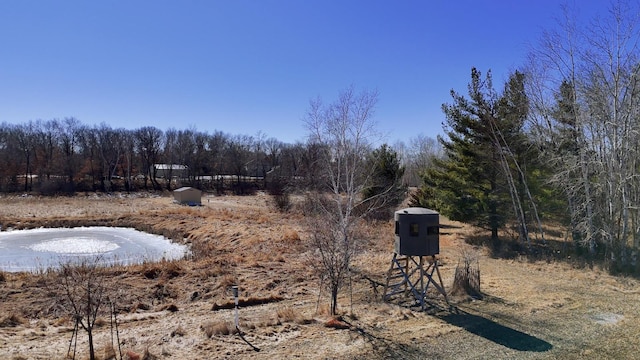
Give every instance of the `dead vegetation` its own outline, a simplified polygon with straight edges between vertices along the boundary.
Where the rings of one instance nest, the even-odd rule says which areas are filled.
[[[455,269],[453,282],[449,294],[455,297],[475,299],[477,300],[482,299],[482,295],[480,287],[481,283],[480,270],[478,257],[475,253],[468,251],[461,251],[461,254]]]
[[[457,266],[473,288],[474,268],[481,270],[482,301],[466,296],[455,300],[453,311],[435,303],[425,312],[382,302],[380,293],[391,258],[393,246],[393,223],[373,222],[363,230],[367,242],[352,262],[350,283],[341,293],[337,317],[330,316],[327,294],[308,267],[308,258],[314,256],[305,245],[309,235],[300,227],[303,218],[293,202],[291,212],[278,212],[264,193],[250,197],[223,196],[206,198],[201,207],[181,207],[162,197],[131,198],[82,196],[71,198],[0,198],[0,222],[3,230],[63,224],[127,226],[160,234],[171,234],[172,240],[192,245],[193,254],[190,259],[107,268],[105,282],[115,304],[120,335],[119,345],[126,358],[149,359],[260,358],[410,358],[537,358],[631,358],[640,350],[636,340],[640,330],[640,283],[633,278],[614,277],[598,269],[574,268],[575,263],[556,258],[537,260],[515,255],[499,260],[484,248],[464,242],[480,232],[463,224],[446,221],[441,233],[441,269],[447,291],[452,291]],[[52,285],[60,280],[58,273],[43,270],[35,274],[0,272],[0,358],[48,359],[65,357],[74,323],[56,301],[62,294]],[[110,321],[97,317],[95,336],[97,345],[110,344]],[[237,335],[233,324],[235,304],[229,286],[240,285],[240,327],[244,340]],[[96,357],[109,358],[121,350],[98,347]],[[79,338],[78,349],[84,355],[89,347]]]
[[[15,327],[19,325],[23,325],[27,323],[26,319],[24,319],[21,315],[13,314],[9,314],[0,319],[0,327]]]

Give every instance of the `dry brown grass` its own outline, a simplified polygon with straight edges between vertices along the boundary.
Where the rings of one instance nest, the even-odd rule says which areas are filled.
[[[247,340],[261,348],[260,357],[267,358],[502,358],[632,358],[639,350],[636,339],[640,331],[640,282],[630,278],[616,278],[604,272],[585,268],[575,269],[572,264],[516,258],[507,260],[491,258],[481,247],[478,254],[485,300],[455,303],[461,313],[451,315],[445,311],[431,315],[381,301],[381,287],[376,295],[369,279],[384,282],[393,251],[393,223],[375,222],[363,228],[366,244],[353,262],[353,311],[357,316],[334,319],[367,334],[365,343],[355,331],[334,331],[309,322],[308,318],[329,319],[327,292],[323,289],[317,314],[318,284],[307,265],[309,254],[303,244],[308,235],[302,226],[304,215],[296,211],[285,214],[265,210],[263,199],[258,197],[214,197],[202,207],[190,208],[173,205],[170,198],[117,199],[91,196],[63,199],[10,199],[0,198],[0,218],[20,227],[36,227],[54,224],[103,224],[107,226],[129,226],[159,234],[169,234],[175,241],[189,243],[195,251],[191,260],[110,268],[109,286],[114,292],[124,350],[132,350],[141,360],[146,345],[150,355],[157,354],[170,358],[227,358],[237,353],[240,358],[251,358],[256,356],[239,338],[223,337],[236,331],[231,323],[233,303],[229,286],[241,284],[241,329],[247,330]],[[50,354],[50,358],[63,358],[74,325],[56,305],[56,294],[42,285],[56,281],[56,276],[6,273],[0,287],[0,314],[25,314],[35,325],[39,319],[49,325],[44,329],[38,325],[5,327],[0,330],[0,358],[10,358],[16,354],[35,359],[35,352]],[[465,240],[470,237],[482,238],[485,233],[466,225],[441,219],[448,226],[441,231],[441,268],[446,288],[450,289],[460,248],[473,249]],[[521,350],[506,336],[501,343],[474,329],[490,329],[525,339],[522,344],[548,342],[553,347],[545,352]],[[341,293],[339,304],[350,311],[349,288]],[[592,319],[620,319],[615,323],[601,325]],[[97,329],[99,337],[108,338],[109,326]],[[219,304],[219,311],[211,311],[214,303]],[[174,313],[168,309],[173,305],[180,309]],[[28,347],[34,354],[24,353]]]

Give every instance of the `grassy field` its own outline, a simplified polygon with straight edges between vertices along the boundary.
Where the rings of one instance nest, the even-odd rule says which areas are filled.
[[[393,223],[374,223],[366,227],[368,243],[355,260],[352,287],[341,292],[340,305],[342,316],[338,322],[327,314],[329,292],[322,290],[308,263],[315,258],[306,245],[307,235],[298,206],[285,215],[276,211],[269,196],[262,194],[250,197],[218,196],[204,197],[202,207],[185,207],[173,203],[171,197],[84,194],[69,198],[0,197],[0,222],[3,229],[92,225],[125,226],[163,235],[193,248],[191,259],[109,268],[106,280],[111,298],[116,304],[121,352],[129,358],[188,359],[248,358],[257,359],[294,358],[387,359],[635,359],[640,349],[640,282],[631,278],[612,276],[601,270],[579,267],[567,260],[533,261],[520,257],[496,259],[482,248],[469,245],[464,240],[481,234],[476,228],[440,219],[447,227],[441,234],[441,269],[446,288],[450,288],[456,264],[464,252],[479,257],[483,300],[452,299],[452,308],[435,294],[427,311],[382,301],[382,287],[393,252]],[[0,273],[0,359],[64,359],[68,351],[74,325],[61,303],[60,273],[42,272],[38,274]],[[109,316],[99,320],[95,340],[101,360],[113,356]],[[234,332],[232,284],[239,284],[241,307],[239,312],[242,337]],[[87,358],[86,334],[79,333],[76,358]]]

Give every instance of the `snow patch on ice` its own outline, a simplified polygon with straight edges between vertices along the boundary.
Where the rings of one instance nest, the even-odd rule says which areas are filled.
[[[120,246],[112,242],[108,241],[85,237],[70,237],[68,238],[56,238],[38,243],[27,247],[32,250],[42,252],[50,252],[64,254],[97,254],[106,253],[118,249]]]
[[[131,228],[93,227],[79,227],[75,228],[46,228],[27,230],[0,231],[0,271],[36,271],[40,269],[54,268],[75,258],[84,258],[88,257],[101,258],[100,262],[106,264],[131,264],[151,261],[179,259],[190,253],[187,246],[174,243],[162,236],[142,232]]]

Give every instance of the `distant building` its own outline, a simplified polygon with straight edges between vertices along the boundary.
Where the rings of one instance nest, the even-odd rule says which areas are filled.
[[[179,203],[193,206],[197,205],[201,205],[201,200],[202,194],[201,190],[191,187],[182,187],[173,191],[174,196],[174,200]]]
[[[180,179],[188,177],[188,166],[184,165],[176,164],[153,164],[151,170],[151,174],[157,178],[163,178],[169,180],[173,178],[178,178]]]

